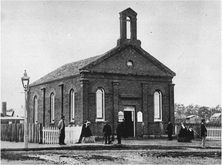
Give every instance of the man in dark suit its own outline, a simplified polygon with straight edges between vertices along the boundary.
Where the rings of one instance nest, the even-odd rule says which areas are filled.
[[[173,128],[172,124],[170,120],[168,120],[168,124],[166,130],[167,135],[168,133],[168,140],[172,140],[172,136]]]
[[[118,122],[116,132],[117,132],[117,136],[118,144],[122,144],[121,143],[122,129],[123,129],[122,127],[122,123],[120,122]]]
[[[107,121],[106,120],[104,127],[103,128],[103,132],[105,140],[105,144],[108,144],[106,143],[110,144],[111,143],[110,139],[111,133],[111,128]]]
[[[201,122],[201,130],[202,144],[202,148],[205,148],[206,137],[207,135],[207,130],[205,126],[205,119],[202,119]]]
[[[64,119],[65,121],[65,116],[62,116],[60,121],[59,122],[57,127],[59,130],[59,145],[67,145],[64,143],[65,137],[65,124]]]

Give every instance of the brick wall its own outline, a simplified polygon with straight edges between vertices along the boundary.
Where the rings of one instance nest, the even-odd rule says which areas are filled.
[[[80,125],[82,124],[82,113],[80,107],[80,84],[79,77],[74,77],[76,78],[71,78],[62,80],[40,85],[31,87],[29,93],[29,110],[30,122],[34,122],[34,97],[37,96],[38,102],[38,123],[43,123],[43,112],[44,114],[43,107],[43,88],[45,88],[45,125],[48,126],[57,126],[58,123],[61,118],[61,105],[62,101],[61,97],[62,95],[61,90],[61,86],[58,86],[62,84],[64,85],[63,92],[63,113],[66,117],[65,118],[66,123],[68,124],[69,122],[69,115],[70,117],[69,110],[69,104],[70,100],[69,99],[70,91],[72,88],[75,92],[75,97],[76,111],[75,122],[69,124]],[[55,120],[54,124],[50,124],[50,97],[51,93],[54,93],[55,97]]]
[[[38,122],[43,124],[43,90],[40,89],[45,88],[45,126],[56,126],[61,116],[61,89],[60,84],[64,84],[63,93],[63,112],[66,117],[66,123],[73,125],[82,125],[83,121],[87,119],[92,122],[91,128],[94,135],[102,136],[103,122],[96,122],[96,96],[95,92],[98,87],[103,87],[105,91],[105,104],[106,116],[105,118],[110,124],[115,134],[116,130],[118,115],[118,111],[123,111],[125,106],[135,106],[135,120],[136,136],[149,135],[157,135],[164,134],[168,118],[170,112],[172,117],[174,117],[169,105],[172,101],[170,103],[169,99],[174,92],[169,92],[169,84],[172,81],[168,79],[162,79],[158,83],[158,78],[154,78],[139,76],[141,77],[127,76],[122,76],[103,74],[89,74],[84,76],[87,77],[87,91],[82,93],[80,79],[79,77],[73,78],[32,87],[29,95],[30,121],[33,122],[34,113],[33,110],[33,100],[36,95],[38,99]],[[160,89],[163,94],[163,122],[154,122],[154,109],[153,94],[156,89]],[[69,93],[72,88],[76,93],[75,98],[76,104],[75,119],[75,123],[69,123]],[[53,91],[55,95],[55,123],[50,125],[50,95]],[[81,95],[87,95],[87,109],[83,111]],[[143,114],[143,118],[144,126],[141,122],[137,122],[137,114],[140,110]],[[118,93],[114,95],[114,88],[118,89]],[[117,81],[119,85],[112,85]],[[116,99],[115,103],[119,105],[114,105],[114,99]]]

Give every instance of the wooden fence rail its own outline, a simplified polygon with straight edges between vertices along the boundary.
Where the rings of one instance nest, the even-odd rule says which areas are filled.
[[[82,128],[81,126],[76,126],[74,127],[66,127],[65,130],[66,137],[65,139],[65,143],[69,144],[73,144],[77,142],[78,142],[81,132]]]
[[[207,129],[207,137],[205,137],[209,140],[221,140],[221,127],[206,127]]]
[[[42,131],[43,141],[44,144],[58,144],[59,142],[59,130],[55,127],[43,127]]]
[[[1,140],[4,141],[8,141],[23,142],[24,140],[24,129],[23,124],[1,124]]]
[[[43,136],[42,134],[43,143],[46,144],[58,144],[59,142],[59,130],[55,127],[43,127],[42,132]],[[76,126],[74,127],[66,127],[65,130],[65,143],[69,144],[73,144],[78,141],[81,131],[81,126]]]
[[[59,137],[59,133],[57,128],[55,127],[44,127],[43,128],[41,124],[36,124],[30,123],[29,126],[29,143],[37,143],[54,144],[58,144]],[[6,141],[23,142],[24,140],[24,128],[23,124],[1,124],[1,139],[2,141]],[[78,141],[81,131],[81,126],[75,126],[73,127],[66,127],[65,130],[65,143],[69,144],[73,144]],[[207,126],[207,139],[210,140],[221,140],[221,127],[209,126]],[[195,132],[195,138],[200,138],[200,124],[192,125],[192,127]],[[175,134],[178,135],[180,129],[180,125],[175,125]]]
[[[54,144],[58,144],[59,142],[59,133],[57,128],[55,127],[42,127],[42,124],[37,124],[29,123],[28,130],[29,128],[28,135],[29,143],[35,143]],[[24,142],[24,125],[22,124],[1,124],[1,140],[3,141]],[[78,141],[81,131],[81,126],[75,126],[73,127],[66,127],[65,130],[65,143],[69,144],[73,144]]]

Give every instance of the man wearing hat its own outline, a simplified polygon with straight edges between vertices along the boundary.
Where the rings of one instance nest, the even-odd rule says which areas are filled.
[[[82,143],[82,141],[84,137],[88,137],[92,135],[91,132],[90,127],[89,129],[90,121],[86,120],[83,125],[82,128],[80,136],[78,142],[76,144]]]
[[[172,140],[172,137],[173,127],[170,119],[168,119],[168,124],[166,130],[167,135],[168,133],[168,140]]]
[[[111,128],[107,121],[105,121],[105,124],[103,128],[103,132],[105,140],[105,144],[108,144],[106,143],[110,144],[111,143],[110,139],[111,133]]]
[[[83,136],[84,136],[84,132],[86,127],[86,123],[89,121],[87,120],[83,123],[80,136],[78,141],[77,144],[82,142]]]
[[[64,143],[65,137],[65,124],[64,119],[65,121],[65,116],[62,115],[61,119],[58,124],[57,128],[59,129],[59,145],[67,145]]]
[[[207,130],[205,126],[205,119],[202,119],[201,122],[201,130],[202,144],[202,148],[205,148],[206,137],[207,135]]]

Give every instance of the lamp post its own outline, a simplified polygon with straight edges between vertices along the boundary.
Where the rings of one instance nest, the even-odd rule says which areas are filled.
[[[24,114],[24,148],[28,148],[28,125],[27,121],[28,123],[27,116],[28,118],[27,111],[27,94],[29,86],[29,77],[28,77],[25,69],[24,75],[21,79],[22,83],[25,93],[25,99]]]

